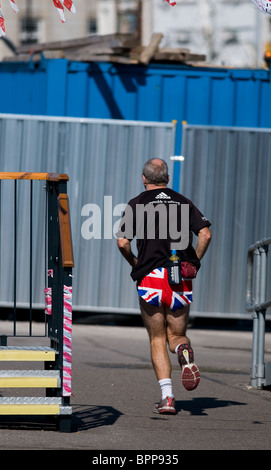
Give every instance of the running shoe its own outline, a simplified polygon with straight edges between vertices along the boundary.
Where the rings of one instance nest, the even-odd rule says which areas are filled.
[[[157,404],[155,409],[154,411],[155,413],[164,414],[176,414],[175,405],[175,398],[167,397],[162,400],[161,400],[159,404]]]
[[[194,390],[198,385],[200,381],[200,374],[199,370],[197,366],[194,362],[194,355],[192,347],[189,344],[185,343],[179,346],[177,351],[178,361],[182,370],[182,375],[181,377],[183,386],[188,390]]]

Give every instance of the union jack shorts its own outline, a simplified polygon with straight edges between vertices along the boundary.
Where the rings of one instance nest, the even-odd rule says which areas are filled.
[[[192,301],[192,279],[182,279],[181,283],[177,285],[169,285],[167,272],[167,268],[157,268],[147,275],[143,279],[137,286],[139,296],[151,305],[158,307],[165,305],[171,309],[169,310],[175,311],[183,308],[189,305]]]

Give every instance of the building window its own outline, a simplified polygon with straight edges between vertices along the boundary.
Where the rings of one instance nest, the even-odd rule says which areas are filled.
[[[31,17],[26,17],[21,19],[20,36],[21,44],[30,44],[37,43],[39,40],[39,20],[36,19]]]
[[[97,22],[96,18],[90,18],[89,23],[89,28],[88,28],[90,35],[97,34]]]
[[[138,23],[137,12],[135,11],[121,11],[123,12],[118,12],[118,32],[121,33],[133,33],[137,31],[138,27]]]

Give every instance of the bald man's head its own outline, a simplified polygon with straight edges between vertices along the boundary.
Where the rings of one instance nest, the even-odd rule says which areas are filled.
[[[147,184],[151,184],[159,186],[160,185],[167,185],[169,179],[168,172],[168,168],[167,164],[164,160],[157,158],[152,158],[145,163],[142,173],[145,178],[145,183]]]

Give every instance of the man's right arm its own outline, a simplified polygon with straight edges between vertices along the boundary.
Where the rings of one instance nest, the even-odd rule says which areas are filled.
[[[138,260],[134,254],[132,252],[131,248],[131,244],[129,240],[125,238],[118,238],[117,240],[117,244],[120,251],[122,255],[128,262],[132,267],[132,269],[136,265]]]
[[[198,234],[198,239],[196,247],[196,254],[199,260],[201,260],[206,252],[212,237],[211,231],[210,231],[208,227],[205,227],[201,229]]]

